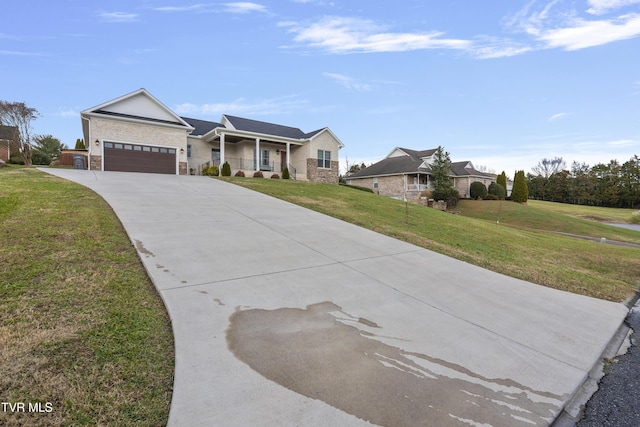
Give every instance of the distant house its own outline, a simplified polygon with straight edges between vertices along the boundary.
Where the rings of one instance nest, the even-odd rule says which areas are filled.
[[[401,199],[405,198],[409,199],[415,197],[427,189],[432,190],[431,171],[431,165],[436,149],[423,150],[419,151],[396,147],[382,160],[349,176],[346,180],[348,184],[370,188],[377,194]],[[469,198],[471,182],[480,181],[488,187],[491,182],[495,182],[495,175],[484,173],[475,169],[471,161],[463,161],[450,163],[450,175],[453,180],[453,185],[459,192],[462,198]]]
[[[338,183],[339,150],[344,146],[334,133],[327,127],[306,133],[297,128],[223,114],[220,122],[182,117],[172,111],[143,88],[131,93],[82,111],[81,115],[84,139],[87,145],[90,170],[142,172],[177,174],[199,174],[204,166],[229,163],[233,174],[240,170],[249,176],[260,170],[266,178],[275,173],[281,174],[286,166],[292,177],[301,180]]]
[[[16,146],[18,138],[18,131],[17,127],[0,125],[0,159],[8,163],[10,158],[12,149],[16,151]],[[18,152],[14,152],[15,155]]]

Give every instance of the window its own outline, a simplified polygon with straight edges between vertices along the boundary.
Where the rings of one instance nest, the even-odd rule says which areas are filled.
[[[167,153],[167,149],[165,148],[160,148],[160,153]]]
[[[113,148],[113,143],[107,142],[105,142],[104,145],[105,148]]]
[[[373,188],[376,189],[378,188],[378,178],[376,177],[377,178],[373,178]]]
[[[330,151],[322,150],[318,150],[318,162],[317,164],[319,168],[325,168],[330,169],[331,167],[331,153]]]
[[[220,149],[214,149],[216,148],[212,149],[212,161],[213,165],[217,166],[220,165],[221,156],[220,153]]]
[[[135,151],[141,151],[142,149],[142,147],[138,145],[133,145],[134,152]]]
[[[151,152],[159,153],[158,152],[160,151],[158,147],[151,147]]]
[[[191,145],[187,145],[187,157],[189,157],[190,159],[191,155],[192,149]]]
[[[263,167],[269,167],[270,163],[270,158],[269,160],[270,152],[268,149],[264,149],[266,150],[262,150],[261,165]]]
[[[123,148],[123,144],[115,143],[114,146],[115,149],[121,149]]]
[[[151,147],[145,146],[141,147],[144,149],[142,150],[148,152],[151,151]]]

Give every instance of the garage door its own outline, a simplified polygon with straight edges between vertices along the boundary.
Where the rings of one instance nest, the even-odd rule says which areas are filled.
[[[142,172],[172,174],[176,174],[176,150],[172,148],[157,147],[133,144],[104,142],[104,171]]]

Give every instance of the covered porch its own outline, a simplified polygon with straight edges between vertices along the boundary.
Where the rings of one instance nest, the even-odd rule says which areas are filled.
[[[276,174],[281,176],[284,169],[288,168],[291,178],[295,180],[296,168],[292,159],[303,144],[300,140],[280,136],[255,134],[250,132],[219,128],[214,131],[212,138],[208,140],[212,147],[211,161],[200,165],[199,170],[206,166],[213,165],[221,167],[225,162],[229,163],[233,176],[240,170],[247,176],[252,176],[255,172],[260,171],[267,177]]]

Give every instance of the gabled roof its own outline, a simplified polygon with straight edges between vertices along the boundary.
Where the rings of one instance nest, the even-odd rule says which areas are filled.
[[[194,128],[190,135],[193,136],[202,136],[208,133],[214,129],[221,127],[225,127],[221,123],[203,120],[183,117],[181,118]]]
[[[81,116],[106,116],[115,117],[127,120],[138,121],[144,121],[174,126],[182,127],[188,130],[192,128],[189,124],[176,114],[143,88],[138,90],[101,104],[83,111],[82,110]]]
[[[226,118],[230,124],[232,128],[236,130],[250,132],[260,134],[271,135],[296,139],[307,139],[306,134],[298,128],[286,126],[260,121],[228,115],[224,115],[222,119]]]
[[[350,176],[350,178],[358,178],[376,176],[396,175],[410,173],[430,173],[430,167],[424,163],[423,157],[427,157],[435,152],[435,150],[425,150],[419,151],[402,148],[396,148],[384,159],[366,168],[361,170]],[[398,150],[405,154],[403,155],[399,154]]]
[[[438,149],[420,150],[415,150],[397,147],[385,158],[374,164],[351,175],[350,178],[358,178],[421,173],[430,174],[431,170],[430,166],[424,162],[424,159],[433,155]],[[489,177],[491,176],[476,170],[470,161],[450,163],[450,175],[456,177],[472,176],[483,177]]]
[[[467,176],[471,176],[491,178],[494,176],[491,174],[484,173],[475,169],[470,161],[463,161],[461,162],[455,162],[450,164],[450,168],[454,176],[460,176],[458,177]]]

